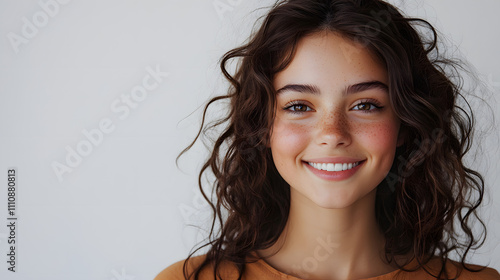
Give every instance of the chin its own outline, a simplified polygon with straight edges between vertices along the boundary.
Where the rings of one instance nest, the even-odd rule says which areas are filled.
[[[317,201],[316,204],[318,206],[325,209],[344,209],[348,208],[354,204],[354,201],[346,200],[331,200],[327,201]]]
[[[311,200],[318,206],[325,209],[345,209],[362,202],[368,202],[372,199],[375,199],[376,188],[366,193],[357,193],[341,191],[325,193],[321,193],[312,199]]]

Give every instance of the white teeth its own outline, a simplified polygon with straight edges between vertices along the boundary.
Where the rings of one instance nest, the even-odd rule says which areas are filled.
[[[342,171],[346,170],[351,169],[356,166],[361,162],[351,163],[335,163],[337,164],[331,163],[316,163],[308,162],[308,164],[319,170],[334,171]]]
[[[325,170],[330,171],[336,171],[334,169],[334,165],[332,164],[327,164],[327,169]]]

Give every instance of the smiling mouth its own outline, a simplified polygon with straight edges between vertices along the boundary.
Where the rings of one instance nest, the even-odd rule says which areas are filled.
[[[350,163],[321,163],[305,162],[310,165],[314,168],[318,170],[333,171],[343,171],[351,169],[357,166],[364,161],[358,161],[360,162]]]

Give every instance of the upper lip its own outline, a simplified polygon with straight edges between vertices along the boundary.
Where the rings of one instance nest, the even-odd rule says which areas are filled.
[[[363,159],[359,159],[347,157],[325,157],[321,158],[316,158],[307,160],[303,160],[310,163],[354,163],[358,162],[363,161]]]

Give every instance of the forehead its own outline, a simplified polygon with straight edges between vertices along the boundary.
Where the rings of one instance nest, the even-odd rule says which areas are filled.
[[[351,84],[367,81],[379,81],[386,84],[388,83],[387,71],[383,65],[373,53],[367,47],[355,42],[340,35],[329,31],[324,31],[311,34],[301,39],[298,43],[291,62],[285,69],[275,75],[274,86],[276,89],[284,86],[289,83],[296,83],[313,84],[319,87],[336,87],[343,88]]]

